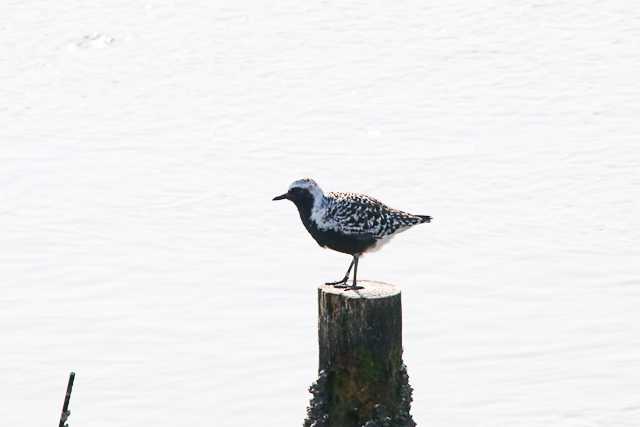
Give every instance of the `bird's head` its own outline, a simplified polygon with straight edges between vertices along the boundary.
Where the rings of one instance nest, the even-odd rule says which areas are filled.
[[[315,181],[309,178],[305,178],[294,181],[289,187],[287,192],[273,198],[274,201],[279,200],[287,199],[296,204],[302,203],[308,201],[313,205],[317,201],[322,199],[324,195],[321,189]]]

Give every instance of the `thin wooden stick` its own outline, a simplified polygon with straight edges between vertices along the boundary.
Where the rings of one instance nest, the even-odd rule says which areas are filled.
[[[71,372],[69,378],[65,398],[60,419],[59,427],[69,427],[65,423],[70,413],[68,409],[69,404],[75,376],[75,372]]]

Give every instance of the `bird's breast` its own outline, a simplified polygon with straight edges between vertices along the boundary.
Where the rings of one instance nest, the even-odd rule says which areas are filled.
[[[353,255],[362,253],[367,251],[376,245],[377,241],[372,235],[362,234],[347,234],[336,228],[325,228],[319,225],[314,221],[310,220],[306,225],[307,229],[316,242],[322,247],[326,247],[339,252]]]

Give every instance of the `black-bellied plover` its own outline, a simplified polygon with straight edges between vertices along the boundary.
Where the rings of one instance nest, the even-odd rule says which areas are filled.
[[[353,193],[332,192],[325,194],[313,179],[299,179],[291,184],[287,192],[272,199],[277,200],[287,199],[293,202],[297,207],[304,226],[321,247],[327,247],[336,251],[352,255],[353,259],[343,279],[326,284],[348,289],[361,289],[357,284],[357,270],[359,257],[364,253],[378,250],[394,236],[417,224],[430,222],[432,217],[425,215],[415,215],[391,208],[369,196]],[[354,271],[352,286],[347,285],[352,267]]]

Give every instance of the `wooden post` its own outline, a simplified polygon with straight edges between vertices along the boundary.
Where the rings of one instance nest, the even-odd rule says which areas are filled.
[[[365,288],[357,291],[339,289],[324,284],[318,288],[319,327],[319,377],[309,390],[313,394],[304,427],[411,427],[415,425],[410,414],[411,392],[406,368],[402,360],[402,332],[401,293],[399,288],[385,283],[360,280],[357,284]]]

